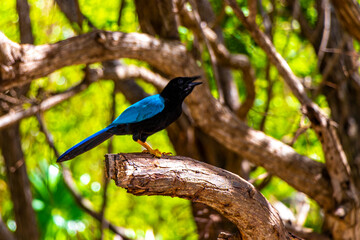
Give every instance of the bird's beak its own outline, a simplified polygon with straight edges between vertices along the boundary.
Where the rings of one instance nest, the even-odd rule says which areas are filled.
[[[192,87],[194,87],[198,85],[202,84],[202,82],[193,82],[196,80],[202,77],[200,76],[192,76],[194,77],[190,77],[189,80],[190,83],[188,84]]]

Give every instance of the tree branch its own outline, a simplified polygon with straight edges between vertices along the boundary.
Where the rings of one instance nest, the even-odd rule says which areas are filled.
[[[106,170],[108,177],[115,180],[117,186],[126,188],[128,192],[137,195],[161,195],[184,198],[196,202],[203,203],[213,208],[222,214],[236,225],[242,235],[242,239],[286,239],[289,235],[284,226],[277,212],[263,196],[250,184],[238,176],[225,170],[189,158],[177,156],[156,159],[147,154],[107,154],[105,160]]]
[[[145,61],[166,72],[177,72],[179,64],[189,72],[194,72],[197,68],[195,61],[193,67],[189,65],[188,61],[190,56],[186,51],[186,47],[176,41],[163,41],[149,36],[145,34],[133,33],[111,32],[102,31],[98,30],[93,32],[74,37],[52,44],[48,44],[36,46],[32,45],[20,45],[7,39],[5,35],[0,34],[0,91],[4,91],[13,87],[22,85],[40,77],[45,76],[56,70],[66,66],[80,64],[86,64],[121,58],[132,58]],[[179,56],[175,58],[170,58],[175,55]],[[4,54],[5,58],[1,57]],[[14,52],[20,54],[13,54]]]
[[[83,81],[76,85],[63,92],[54,95],[43,100],[38,104],[34,105],[29,108],[13,112],[11,112],[0,117],[0,130],[18,122],[23,119],[34,115],[39,112],[45,111],[69,99],[84,90],[88,88],[91,83],[96,81],[100,79],[110,79],[116,81],[121,81],[125,79],[132,78],[140,78],[144,80],[149,83],[153,84],[159,91],[167,84],[167,80],[155,73],[145,68],[134,66],[126,66],[119,64],[108,64],[102,69],[88,69],[85,77]]]
[[[89,83],[85,81],[84,81],[79,84],[63,92],[50,97],[44,100],[39,104],[38,105],[34,105],[26,109],[21,110],[16,112],[11,112],[0,117],[0,129],[3,129],[9,126],[18,122],[23,119],[34,115],[39,112],[48,110],[49,109],[58,104],[65,101],[74,96],[80,92],[86,89],[89,85]]]
[[[195,1],[196,0],[188,0],[191,5],[193,10],[193,14],[195,19],[194,23],[196,24],[200,34],[201,35],[208,50],[209,55],[212,68],[213,72],[213,77],[214,77],[218,92],[219,99],[220,103],[224,104],[225,102],[224,91],[221,84],[218,70],[217,65],[217,59],[215,56],[214,51],[205,35],[204,31],[203,30],[206,26],[206,22],[201,21],[197,5]]]
[[[219,63],[223,66],[229,67],[233,69],[240,69],[243,73],[243,80],[245,84],[247,95],[245,100],[236,111],[236,115],[242,120],[245,120],[248,112],[253,105],[255,98],[255,87],[254,83],[256,78],[254,71],[247,56],[242,54],[231,54],[226,47],[220,40],[215,32],[209,27],[204,25],[200,28],[196,22],[193,15],[185,9],[183,7],[180,12],[183,24],[192,29],[198,35],[203,36],[209,42],[210,46],[213,50]]]
[[[281,142],[249,127],[232,114],[230,110],[214,99],[206,85],[194,90],[194,94],[190,95],[186,101],[194,121],[202,130],[215,139],[221,144],[232,151],[245,157],[250,161],[265,168],[271,173],[280,177],[296,189],[305,193],[327,209],[333,206],[332,190],[324,164],[312,160],[295,152],[292,148]],[[90,33],[71,38],[54,44],[26,47],[22,45],[23,51],[22,72],[17,72],[18,78],[10,78],[5,81],[0,82],[0,89],[5,89],[12,85],[16,85],[31,81],[37,77],[42,77],[55,70],[64,66],[82,63],[87,63],[123,57],[139,59],[145,61],[171,77],[180,76],[198,75],[203,73],[184,46],[177,41],[167,41],[156,39],[145,34],[96,31]]]
[[[354,193],[350,183],[350,168],[344,151],[337,135],[335,126],[326,115],[308,96],[299,78],[295,76],[287,63],[277,51],[271,41],[258,27],[255,23],[250,23],[244,15],[235,0],[227,0],[227,2],[232,8],[234,12],[250,33],[257,44],[265,51],[271,62],[275,65],[289,87],[302,106],[304,114],[308,117],[312,124],[312,126],[322,144],[326,161],[326,166],[330,176],[336,202],[339,204],[346,199],[348,200],[356,198],[356,193]]]

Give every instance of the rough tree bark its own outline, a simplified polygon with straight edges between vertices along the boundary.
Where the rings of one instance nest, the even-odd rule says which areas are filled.
[[[188,158],[175,156],[158,159],[154,158],[147,154],[107,154],[105,161],[106,171],[109,178],[114,179],[117,186],[125,188],[130,193],[137,195],[160,195],[185,198],[195,202],[199,202],[210,206],[218,211],[226,217],[238,227],[242,239],[293,239],[293,235],[287,232],[277,212],[265,198],[253,186],[237,175],[220,168]]]

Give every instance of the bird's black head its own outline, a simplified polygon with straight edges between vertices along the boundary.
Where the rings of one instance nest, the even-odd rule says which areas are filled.
[[[202,84],[202,82],[193,82],[196,80],[200,78],[202,76],[194,76],[192,77],[178,77],[171,80],[163,90],[161,93],[161,96],[167,99],[173,99],[179,101],[183,101],[185,98],[187,96],[193,91],[194,87],[200,84]]]

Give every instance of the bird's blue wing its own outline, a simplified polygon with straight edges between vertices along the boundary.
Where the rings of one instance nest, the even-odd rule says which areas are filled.
[[[158,93],[157,95],[153,95],[145,98],[127,108],[123,113],[114,120],[112,124],[126,124],[139,122],[150,118],[161,112],[164,109],[165,105],[165,100]]]

